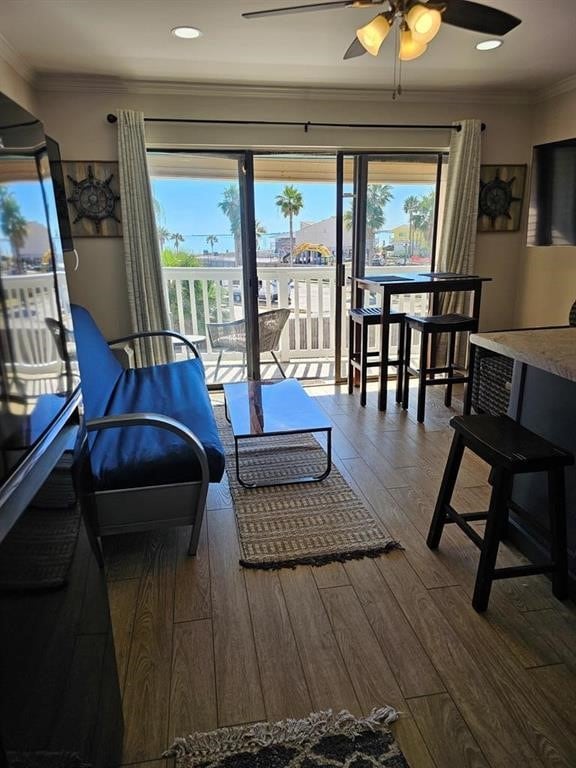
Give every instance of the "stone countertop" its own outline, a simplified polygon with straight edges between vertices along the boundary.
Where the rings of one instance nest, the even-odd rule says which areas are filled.
[[[471,334],[470,342],[476,345],[567,379],[576,382],[576,327],[565,327],[563,328],[544,328],[532,330],[521,330]]]

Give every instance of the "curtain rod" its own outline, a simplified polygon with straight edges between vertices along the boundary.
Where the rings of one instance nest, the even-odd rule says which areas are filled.
[[[311,127],[326,128],[392,129],[423,130],[461,130],[461,125],[427,124],[367,124],[345,123],[331,123],[317,122],[247,120],[200,119],[148,117],[143,120],[147,122],[205,124],[240,125],[283,126],[291,126],[302,127],[306,133]],[[112,124],[117,123],[117,116],[109,112],[107,116],[107,121]],[[481,130],[485,130],[486,126],[483,122]]]

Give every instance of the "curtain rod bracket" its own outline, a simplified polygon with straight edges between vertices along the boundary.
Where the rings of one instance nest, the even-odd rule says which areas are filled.
[[[307,121],[304,125],[304,130],[307,134],[311,125],[310,121]]]

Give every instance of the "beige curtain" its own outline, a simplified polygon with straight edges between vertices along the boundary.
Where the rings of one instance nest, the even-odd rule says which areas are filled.
[[[134,332],[169,329],[168,315],[163,287],[160,250],[155,220],[152,193],[147,164],[143,113],[129,110],[118,110],[118,138],[119,174],[125,261],[128,284],[128,298]],[[173,349],[170,341],[162,337],[140,340],[134,345],[137,365],[153,365],[173,360]]]
[[[438,271],[454,272],[465,274],[474,274],[481,155],[481,122],[477,120],[465,120],[458,123],[462,128],[458,131],[454,129],[450,146],[446,194],[441,239],[438,254],[437,267]],[[459,292],[446,294],[441,294],[439,308],[440,314],[457,313],[469,314],[469,295]]]
[[[462,126],[460,130],[452,132],[441,236],[436,267],[438,271],[454,272],[462,274],[474,274],[479,189],[481,145],[481,122],[476,120],[465,120],[454,124]],[[470,314],[470,292],[451,292],[438,295],[438,314]],[[446,358],[448,338],[444,333],[434,340],[432,355],[435,365],[443,365]],[[462,342],[462,338],[458,338],[456,345],[456,361],[461,367],[466,367],[466,346]]]

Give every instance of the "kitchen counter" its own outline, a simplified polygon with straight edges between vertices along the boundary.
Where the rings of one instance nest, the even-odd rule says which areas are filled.
[[[565,327],[563,328],[545,328],[541,329],[497,332],[474,334],[470,338],[471,343],[523,363],[571,381],[576,381],[576,327]]]

